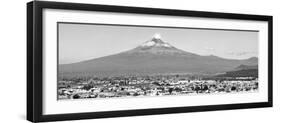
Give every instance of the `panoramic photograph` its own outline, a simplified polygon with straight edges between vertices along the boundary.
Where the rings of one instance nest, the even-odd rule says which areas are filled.
[[[156,97],[163,96],[188,95],[228,94],[257,93],[259,89],[258,70],[258,51],[259,43],[258,36],[259,32],[255,30],[242,30],[176,27],[169,27],[130,25],[97,24],[58,22],[57,30],[58,32],[58,55],[57,100],[90,99],[123,98],[142,97]]]

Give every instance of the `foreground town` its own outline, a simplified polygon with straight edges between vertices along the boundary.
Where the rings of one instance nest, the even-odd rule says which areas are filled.
[[[144,96],[158,96],[173,95],[204,94],[227,93],[258,92],[258,78],[254,77],[232,77],[210,78],[203,78],[193,77],[193,78],[175,75],[176,76],[148,76],[138,77],[134,76],[124,77],[98,78],[83,79],[61,80],[58,83],[58,100],[69,99],[97,98],[129,97]]]

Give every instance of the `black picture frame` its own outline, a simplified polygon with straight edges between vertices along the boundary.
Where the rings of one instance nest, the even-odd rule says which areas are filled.
[[[132,7],[118,6],[100,5],[86,4],[74,3],[52,2],[38,1],[34,2],[35,1],[27,3],[27,120],[34,122],[61,121],[68,120],[91,119],[97,118],[118,117],[130,116],[145,115],[165,114],[176,113],[195,112],[204,111],[225,110],[234,109],[257,108],[262,107],[273,107],[273,89],[272,91],[273,84],[272,80],[273,76],[272,72],[273,56],[273,16],[240,14],[210,12],[194,11],[176,10],[164,9],[148,8]],[[268,102],[248,103],[234,104],[214,105],[202,106],[180,107],[166,108],[146,109],[119,111],[94,112],[88,113],[75,113],[67,114],[47,115],[43,115],[43,91],[42,77],[43,69],[42,65],[43,59],[43,53],[42,49],[43,45],[42,40],[42,32],[43,28],[42,23],[43,14],[42,10],[46,8],[56,9],[75,10],[94,11],[139,14],[159,15],[176,16],[201,17],[208,18],[233,19],[244,20],[249,20],[264,21],[268,22]]]

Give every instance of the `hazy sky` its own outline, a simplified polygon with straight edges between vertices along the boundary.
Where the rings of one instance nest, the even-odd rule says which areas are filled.
[[[255,56],[256,58],[258,55],[258,32],[240,31],[211,30],[193,29],[166,28],[150,27],[115,26],[109,25],[99,25],[79,24],[75,24],[59,23],[59,64],[73,63],[76,62],[100,57],[113,54],[132,49],[147,41],[151,39],[153,35],[157,33],[161,34],[162,40],[169,43],[175,47],[183,50],[201,55],[214,55],[225,58],[236,59],[244,59]]]

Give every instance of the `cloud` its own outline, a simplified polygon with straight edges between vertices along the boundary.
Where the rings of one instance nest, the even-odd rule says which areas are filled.
[[[205,50],[210,51],[215,51],[215,49],[211,47],[204,47]]]
[[[256,52],[250,51],[244,51],[242,52],[227,52],[228,55],[239,56],[249,55],[252,54],[256,54]]]

